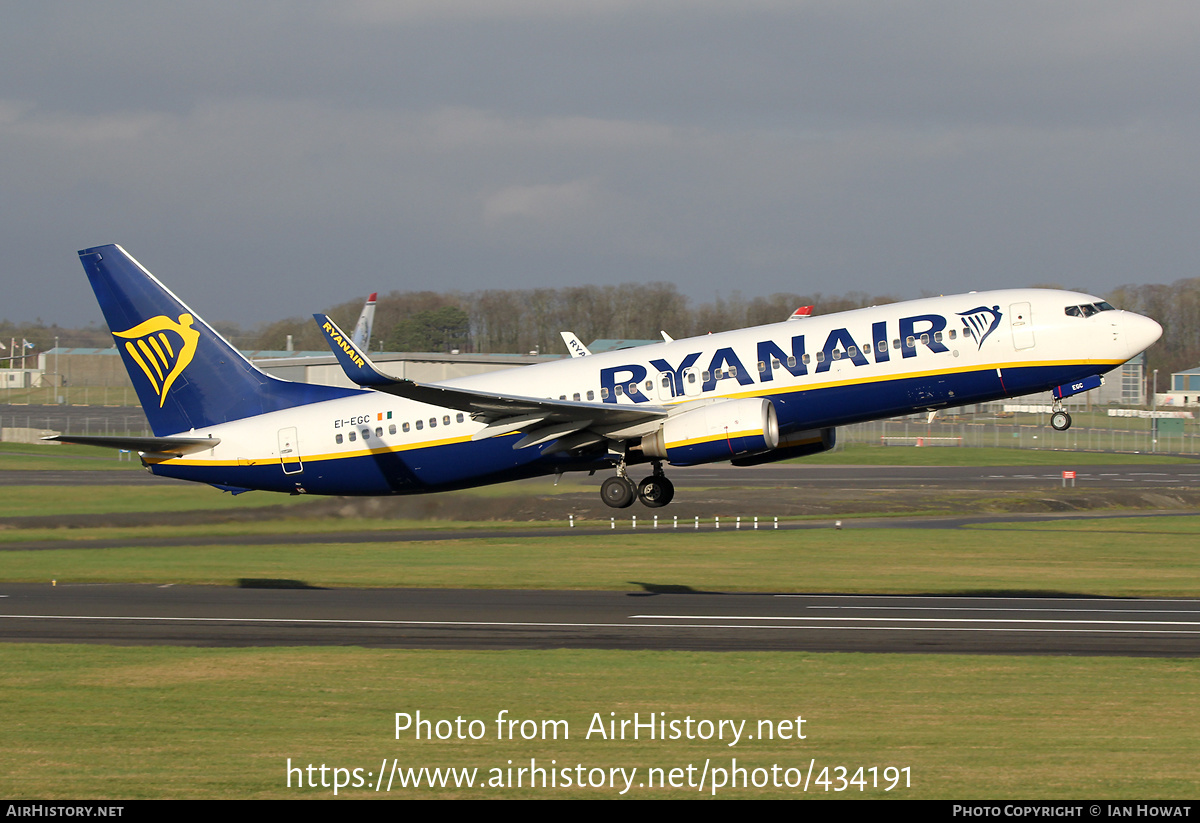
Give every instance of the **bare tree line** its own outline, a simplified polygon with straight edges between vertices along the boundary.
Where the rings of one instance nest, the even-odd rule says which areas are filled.
[[[386,347],[396,328],[417,317],[450,316],[444,310],[451,307],[464,313],[466,349],[475,352],[513,352],[566,353],[559,331],[573,331],[585,344],[597,339],[658,340],[662,331],[678,338],[785,320],[798,306],[816,305],[815,313],[828,313],[896,301],[895,296],[872,296],[860,291],[829,297],[818,294],[781,293],[748,299],[738,292],[692,307],[689,298],[669,282],[515,290],[490,289],[467,293],[393,292],[378,298],[372,348]],[[310,320],[291,319],[275,322],[258,331],[256,348],[280,348],[290,333],[297,349],[322,349],[324,343]],[[352,327],[362,303],[348,300],[326,312],[346,329]],[[446,336],[431,334],[430,341]]]
[[[587,344],[599,338],[657,340],[663,330],[677,338],[781,321],[798,306],[813,305],[817,315],[897,301],[898,297],[854,292],[837,295],[782,293],[746,298],[738,290],[696,305],[673,284],[660,282],[530,289],[490,289],[471,292],[394,291],[378,299],[372,350],[403,340],[406,350],[441,350],[452,347],[475,352],[515,352],[566,353],[558,332],[572,330]],[[1147,368],[1166,374],[1200,366],[1200,277],[1163,284],[1122,285],[1105,296],[1112,305],[1152,317],[1164,326],[1164,337],[1147,352]],[[290,334],[296,350],[324,351],[326,346],[311,317],[282,319],[247,331],[227,322],[213,325],[239,348],[250,350],[283,350]],[[38,320],[30,322],[0,321],[0,342],[29,340],[37,345],[33,352],[51,349],[56,336],[63,347],[111,347],[112,339],[104,327],[65,328]],[[361,297],[335,306],[325,311],[349,332],[363,306]],[[459,322],[462,329],[437,328]],[[0,352],[0,361],[6,362],[8,352]],[[428,330],[422,346],[421,329]]]
[[[1164,334],[1158,343],[1147,351],[1147,370],[1160,370],[1160,390],[1166,387],[1167,375],[1200,366],[1200,278],[1180,279],[1171,285],[1160,284],[1124,285],[1111,292],[1107,298],[1113,306],[1143,314],[1156,320],[1163,326]]]

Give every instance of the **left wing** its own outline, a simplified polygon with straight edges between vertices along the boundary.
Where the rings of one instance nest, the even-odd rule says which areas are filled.
[[[381,372],[359,348],[324,314],[313,315],[336,358],[351,381],[360,386],[426,404],[469,412],[474,420],[486,423],[487,427],[473,436],[474,441],[519,431],[526,434],[513,448],[525,448],[556,440],[560,441],[558,450],[571,450],[595,444],[607,439],[621,440],[652,432],[669,412],[660,406],[622,406],[617,404],[570,401],[487,392],[395,378]]]

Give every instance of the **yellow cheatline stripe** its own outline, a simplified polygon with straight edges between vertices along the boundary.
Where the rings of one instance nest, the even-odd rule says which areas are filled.
[[[1120,365],[1124,360],[1096,360],[1092,361],[1038,361],[991,364],[961,368],[950,368],[883,375],[875,375],[829,381],[816,384],[792,384],[764,390],[751,390],[716,396],[731,398],[741,398],[810,391],[853,385],[861,385],[951,374],[963,374],[967,373],[1042,367],[1058,367],[1074,365]],[[813,377],[809,374],[795,380],[801,380]]]
[[[295,457],[288,457],[289,461],[316,462],[362,457],[379,454],[396,453],[471,441],[469,435],[432,441],[425,441],[415,444],[402,444],[350,451],[308,455],[300,454]],[[194,455],[180,458],[173,457],[153,459],[145,461],[154,464],[168,462],[175,466],[194,466],[215,467],[244,465],[244,460],[249,460],[255,465],[279,465],[283,460],[279,457],[258,457],[212,460],[196,459]]]
[[[737,432],[723,432],[711,435],[679,441],[668,442],[665,448],[670,449],[683,447],[722,440],[728,440],[742,437],[753,436],[762,436],[762,431],[757,429],[750,429]]]
[[[1095,360],[1091,361],[1039,361],[1002,363],[891,374],[866,376],[816,383],[805,383],[790,382],[785,385],[773,386],[771,381],[756,383],[756,388],[725,394],[713,392],[687,396],[657,402],[661,406],[676,406],[703,399],[739,399],[805,392],[850,385],[860,385],[944,375],[1038,367],[1062,367],[1074,365],[1120,365],[1125,360]],[[811,373],[796,378],[786,377],[779,380],[808,381],[815,376]],[[624,408],[628,404],[620,404]]]

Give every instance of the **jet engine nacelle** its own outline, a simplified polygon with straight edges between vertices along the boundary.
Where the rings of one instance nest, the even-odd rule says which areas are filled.
[[[748,457],[773,451],[779,445],[779,430],[774,404],[761,397],[724,401],[704,406],[669,417],[659,430],[642,438],[641,445],[643,453],[648,457],[667,460],[671,465],[684,466]]]

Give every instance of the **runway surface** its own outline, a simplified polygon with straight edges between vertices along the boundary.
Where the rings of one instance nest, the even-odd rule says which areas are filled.
[[[1200,600],[915,596],[848,596],[821,594],[735,594],[715,592],[628,592],[372,589],[268,589],[184,586],[0,584],[0,641],[206,646],[332,645],[448,649],[579,648],[729,651],[743,650],[1157,656],[1200,656]]]

